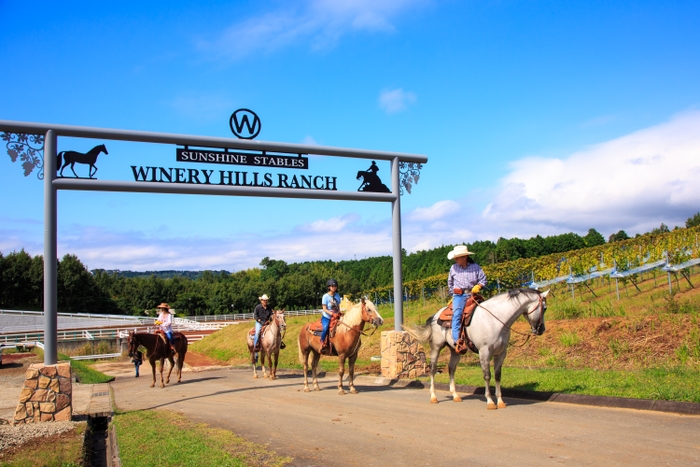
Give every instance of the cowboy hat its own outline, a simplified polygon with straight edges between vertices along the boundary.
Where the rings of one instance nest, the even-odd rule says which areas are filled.
[[[168,304],[164,302],[162,303],[155,308],[159,309],[163,309],[169,312],[170,310],[170,308]]]
[[[268,298],[267,294],[263,294],[260,298],[259,296],[259,300],[267,300],[265,301],[269,300],[269,296]]]
[[[468,251],[468,249],[466,245],[458,245],[453,248],[453,250],[449,252],[447,256],[448,260],[451,260],[458,257],[470,255],[475,254],[472,252]]]

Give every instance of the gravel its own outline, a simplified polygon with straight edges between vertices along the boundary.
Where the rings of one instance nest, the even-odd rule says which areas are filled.
[[[17,446],[25,443],[37,437],[44,437],[58,434],[72,430],[79,422],[62,421],[60,422],[51,422],[24,424],[15,426],[5,425],[0,426],[0,453],[8,447]]]

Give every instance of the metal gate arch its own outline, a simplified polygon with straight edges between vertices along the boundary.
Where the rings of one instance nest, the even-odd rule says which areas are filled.
[[[424,155],[308,145],[150,132],[0,120],[0,131],[15,133],[44,135],[44,343],[44,365],[57,364],[57,194],[59,190],[191,194],[339,200],[386,202],[391,204],[392,214],[392,237],[393,279],[395,314],[395,330],[402,330],[403,316],[400,196],[400,163],[426,164],[428,158]],[[58,136],[154,143],[173,145],[277,152],[391,161],[391,193],[310,190],[238,186],[167,184],[156,182],[134,182],[57,178],[57,143]]]

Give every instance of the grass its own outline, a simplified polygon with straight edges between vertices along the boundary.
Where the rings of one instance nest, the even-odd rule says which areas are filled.
[[[700,403],[699,371],[686,368],[658,368],[624,371],[590,369],[576,369],[554,368],[530,369],[504,366],[502,376],[503,387],[533,391],[644,399],[681,401]],[[457,384],[473,386],[484,386],[481,368],[475,364],[459,366],[454,379]],[[449,382],[447,374],[436,375],[436,381],[445,383]]]
[[[0,460],[0,467],[34,467],[38,466],[53,467],[78,467],[84,465],[84,452],[83,447],[84,433],[86,429],[86,423],[79,423],[74,430],[57,435],[33,439],[14,451],[11,447],[9,452],[5,452]]]
[[[211,467],[240,466],[282,466],[290,462],[292,458],[279,456],[265,447],[247,441],[226,430],[215,428],[193,422],[183,416],[173,412],[163,411],[138,411],[117,414],[113,417],[122,463],[125,467],[139,467],[156,466],[160,467],[181,466]]]

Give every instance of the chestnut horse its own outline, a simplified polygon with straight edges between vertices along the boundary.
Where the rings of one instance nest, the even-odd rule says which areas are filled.
[[[383,320],[372,302],[363,298],[360,302],[355,304],[340,318],[334,333],[330,338],[332,346],[332,355],[337,355],[339,359],[339,368],[338,391],[341,396],[345,394],[342,383],[344,374],[345,361],[348,360],[349,381],[348,385],[351,393],[356,395],[357,391],[354,386],[354,367],[361,344],[361,337],[365,323],[371,323],[375,328],[383,324]],[[312,382],[314,390],[320,391],[317,380],[317,367],[321,356],[320,349],[320,336],[315,335],[310,329],[311,325],[316,323],[308,323],[301,328],[298,340],[299,357],[304,369],[304,392],[309,392],[308,379],[308,355],[313,352],[312,365],[312,371],[313,377]]]
[[[150,387],[154,387],[156,382],[156,361],[160,360],[160,370],[161,388],[164,387],[163,377],[164,361],[166,357],[170,364],[170,369],[167,375],[166,383],[170,383],[170,376],[175,365],[173,354],[170,350],[170,346],[166,343],[160,335],[145,333],[135,333],[130,330],[127,340],[129,352],[128,355],[133,358],[140,345],[147,349],[146,356],[150,363],[152,368],[153,381]],[[177,357],[178,378],[177,382],[181,383],[181,375],[188,344],[187,338],[183,333],[175,332],[174,334]]]
[[[266,356],[269,364],[269,378],[273,380],[276,379],[276,372],[283,334],[286,330],[286,323],[284,315],[284,309],[273,312],[272,319],[270,324],[259,337],[259,344],[261,348],[260,354],[263,377],[267,377],[265,366]],[[254,334],[247,333],[247,343],[250,354],[254,372],[254,378],[258,378],[254,346]]]

